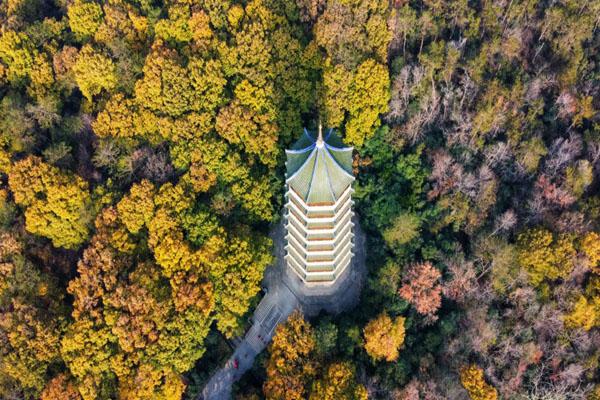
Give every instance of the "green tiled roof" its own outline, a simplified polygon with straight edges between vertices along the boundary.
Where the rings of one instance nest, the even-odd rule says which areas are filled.
[[[322,203],[334,203],[354,180],[352,173],[352,147],[343,147],[343,143],[335,131],[331,128],[323,134],[323,140],[320,144],[316,134],[305,129],[301,138],[292,146],[291,150],[286,150],[287,160],[286,164],[287,172],[287,178],[286,182],[296,193],[300,195],[307,204]]]

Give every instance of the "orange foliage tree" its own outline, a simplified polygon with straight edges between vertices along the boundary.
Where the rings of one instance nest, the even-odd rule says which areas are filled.
[[[263,391],[268,400],[300,400],[306,398],[307,386],[315,375],[317,366],[314,360],[309,357],[316,345],[313,331],[309,323],[305,321],[301,313],[296,310],[288,319],[286,323],[278,326],[272,342],[269,347],[270,357],[267,362],[266,369],[267,378],[263,386]]]
[[[49,381],[48,382],[40,396],[40,400],[55,400],[59,399],[64,400],[81,400],[81,397],[76,385],[68,375],[64,373],[58,375]]]

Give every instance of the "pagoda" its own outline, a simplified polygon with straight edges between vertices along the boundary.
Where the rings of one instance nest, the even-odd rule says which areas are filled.
[[[315,134],[305,129],[301,138],[286,153],[286,184],[285,225],[286,232],[285,259],[288,269],[298,276],[306,285],[331,285],[345,272],[352,263],[354,252],[353,193],[352,184],[355,179],[352,172],[352,147],[346,147],[335,131],[329,128],[324,135],[320,126]]]

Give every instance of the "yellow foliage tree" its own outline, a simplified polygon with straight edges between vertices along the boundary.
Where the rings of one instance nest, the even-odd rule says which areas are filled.
[[[111,91],[117,87],[118,79],[115,65],[111,59],[93,49],[92,45],[85,45],[78,54],[77,60],[73,68],[75,75],[75,79],[83,95],[90,101],[96,95],[102,92],[102,90]]]
[[[389,74],[386,67],[372,59],[368,59],[357,67],[356,71],[347,70],[342,64],[326,67],[323,74],[323,103],[327,125],[338,126],[346,121],[346,143],[359,147],[375,133],[375,129],[380,126],[379,116],[387,111],[389,98]]]
[[[217,177],[215,173],[209,170],[206,166],[201,163],[197,162],[193,162],[190,166],[190,170],[185,179],[187,179],[191,185],[192,189],[197,193],[201,193],[206,192],[210,189],[215,185],[217,181]]]
[[[587,398],[587,400],[600,400],[600,386],[599,384],[595,384],[593,388]]]
[[[347,362],[337,362],[328,366],[324,377],[318,380],[313,384],[309,400],[368,400],[367,390],[364,385],[358,383],[353,365]]]
[[[119,383],[119,400],[144,400],[148,399],[161,400],[181,400],[185,387],[180,375],[171,371],[166,371],[158,370],[152,366],[147,364],[143,364],[137,368],[133,374],[122,379]]]
[[[206,350],[202,345],[213,320],[214,301],[211,284],[192,273],[185,275],[176,274],[171,282],[165,280],[160,268],[150,260],[141,260],[123,253],[115,247],[114,233],[125,229],[116,208],[106,208],[96,220],[96,232],[78,265],[78,276],[69,283],[69,292],[74,296],[73,315],[75,322],[70,325],[62,340],[62,356],[70,371],[79,383],[79,391],[84,399],[114,398],[117,392],[120,398],[136,400],[149,398],[167,400],[181,398],[184,387],[179,374],[190,369]],[[175,198],[177,192],[168,187],[158,203]]]
[[[587,331],[600,324],[600,296],[595,296],[590,299],[583,295],[580,295],[575,303],[571,312],[564,317],[565,326],[569,328],[582,328]]]
[[[154,28],[157,36],[165,40],[170,41],[187,42],[192,39],[192,33],[189,26],[190,10],[188,5],[175,3],[168,8],[168,18],[159,20]]]
[[[189,110],[190,98],[193,95],[188,75],[183,67],[177,63],[178,59],[177,53],[173,51],[164,50],[151,53],[146,59],[144,70],[144,78],[138,81],[135,87],[136,101],[145,107],[155,112],[160,112],[175,117]]]
[[[76,176],[69,175],[52,166],[45,163],[38,157],[30,156],[14,164],[9,175],[9,186],[14,195],[15,201],[18,205],[25,207],[26,228],[29,232],[47,237],[52,240],[53,246],[71,249],[77,248],[89,237],[89,226],[93,217],[91,213],[91,201],[87,182]]]
[[[45,55],[39,54],[35,56],[33,67],[30,74],[30,84],[28,88],[28,92],[32,97],[41,99],[48,95],[54,82],[55,82],[52,67],[48,59]]]
[[[216,129],[219,134],[231,143],[236,144],[242,144],[248,153],[257,155],[262,162],[267,165],[274,166],[276,162],[276,157],[278,153],[277,142],[277,127],[271,122],[271,118],[267,115],[258,113],[251,108],[244,106],[240,101],[236,100],[228,106],[222,109],[219,114],[216,121]]]
[[[115,355],[114,337],[108,327],[95,323],[87,318],[77,320],[69,326],[61,341],[61,352],[62,358],[73,376],[80,381],[79,390],[84,400],[94,400],[99,397],[103,381],[110,379],[111,371],[110,361]]]
[[[346,141],[358,147],[362,146],[363,142],[374,135],[376,128],[380,126],[380,115],[387,112],[390,95],[389,90],[390,83],[388,71],[386,66],[373,60],[367,60],[359,66],[349,89],[348,106],[347,106],[349,117],[346,126]]]
[[[581,250],[587,257],[589,261],[589,265],[592,271],[597,274],[600,274],[600,235],[595,232],[588,232],[583,238],[580,245]]]
[[[41,272],[38,267],[29,261],[23,253],[25,247],[17,235],[0,231],[0,336],[2,343],[0,347],[0,398],[12,397],[7,394],[11,386],[20,388],[22,398],[36,398],[44,388],[49,367],[60,359],[60,336],[64,321],[63,306],[60,302],[61,293],[51,276]]]
[[[124,197],[117,205],[117,209],[119,213],[119,217],[123,223],[132,234],[136,234],[145,225],[149,224],[154,214],[154,201],[155,189],[153,184],[147,180],[143,180],[139,183],[132,185],[129,194]]]
[[[79,40],[84,40],[93,36],[102,22],[103,14],[101,6],[95,2],[86,2],[79,0],[77,0],[68,6],[67,14],[69,19],[69,25],[72,31]]]
[[[584,294],[579,294],[570,312],[564,316],[564,322],[566,327],[571,328],[582,328],[585,330],[589,330],[600,325],[600,276],[592,275],[588,283]]]
[[[405,318],[401,317],[396,317],[393,321],[387,313],[383,312],[376,318],[370,321],[365,327],[363,332],[365,340],[365,349],[370,356],[375,360],[380,360],[393,361],[397,359],[399,355],[399,350],[404,342],[405,334],[405,330],[404,326]]]
[[[496,400],[498,396],[496,389],[492,386],[485,382],[484,373],[482,369],[475,365],[472,365],[461,368],[460,373],[460,379],[463,386],[467,391],[471,400]]]
[[[518,261],[520,265],[528,274],[531,284],[538,287],[544,280],[555,280],[559,278],[567,278],[573,267],[573,260],[576,254],[572,238],[566,235],[559,235],[556,239],[553,235],[551,231],[539,228],[528,230],[518,236],[517,241]]]
[[[217,327],[228,337],[239,334],[238,330],[242,325],[240,319],[248,309],[251,301],[260,289],[260,284],[265,268],[271,263],[272,259],[270,252],[271,240],[260,236],[254,238],[251,232],[242,226],[236,229],[238,235],[227,235],[225,242],[221,243],[221,248],[216,259],[210,262],[210,276],[215,288],[218,306],[217,317]]]
[[[343,65],[339,64],[325,69],[323,73],[323,102],[325,122],[327,126],[337,126],[341,125],[345,117],[347,99],[349,95],[349,87],[353,77],[353,73],[345,68]]]
[[[169,278],[175,271],[188,271],[193,267],[201,263],[201,254],[194,251],[184,239],[184,234],[177,220],[164,209],[158,209],[154,215],[148,226],[149,232],[149,239],[148,244],[153,251],[156,262],[163,268],[163,273]]]
[[[34,64],[34,60],[37,53],[34,48],[32,43],[27,34],[20,32],[16,32],[12,30],[5,30],[0,36],[0,59],[6,67],[6,74],[9,81],[15,83],[20,81],[28,76],[31,72]]]
[[[133,100],[125,99],[122,94],[118,93],[110,98],[103,110],[99,113],[97,118],[92,124],[93,129],[96,134],[101,137],[106,137],[110,136],[118,138],[127,138],[135,136],[139,129],[137,107],[135,107]]]
[[[317,21],[314,28],[315,41],[338,63],[351,64],[363,61],[366,57],[376,58],[379,62],[386,62],[388,45],[392,37],[392,32],[388,29],[387,24],[390,9],[389,2],[382,0],[349,1],[345,0],[329,0],[322,15]],[[318,6],[314,4],[315,12]]]

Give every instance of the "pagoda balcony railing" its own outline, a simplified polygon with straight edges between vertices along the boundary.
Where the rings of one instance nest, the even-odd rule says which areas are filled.
[[[309,271],[303,269],[299,264],[299,263],[292,258],[286,255],[286,259],[294,272],[298,275],[305,281],[309,282],[334,280],[338,276],[351,264],[352,253],[350,253],[334,270],[328,269],[317,269]]]
[[[307,215],[301,208],[292,201],[288,201],[285,206],[286,209],[300,220],[304,221],[304,225],[308,222],[321,222],[325,223],[335,221],[342,214],[347,212],[347,209],[353,207],[354,202],[351,200],[341,205],[339,209],[329,216],[323,216],[323,214],[316,216]]]
[[[301,225],[304,231],[311,230],[328,230],[335,229],[340,222],[350,214],[354,215],[352,209],[352,204],[348,204],[346,208],[339,214],[335,216],[335,218],[325,220],[321,220],[306,218],[301,214],[300,214],[292,208],[294,207],[288,208],[288,212],[285,216],[286,219],[289,220],[295,219],[297,223]],[[315,226],[312,224],[319,224],[321,225]]]
[[[339,249],[333,254],[325,258],[309,259],[309,257],[315,256],[315,257],[320,255],[311,255],[302,254],[301,250],[291,243],[289,243],[285,248],[288,255],[292,255],[300,265],[305,265],[307,268],[314,265],[336,265],[341,257],[342,257],[347,253],[352,253],[353,241],[349,240],[344,246]]]
[[[302,247],[310,251],[318,251],[318,248],[322,248],[324,250],[332,249],[340,244],[344,240],[348,233],[353,237],[354,235],[352,232],[352,225],[348,224],[345,229],[340,232],[339,234],[334,236],[329,239],[322,239],[310,240],[300,234],[293,225],[289,225],[288,233],[285,237],[286,240],[289,240],[288,236],[291,236]]]
[[[289,265],[293,266],[295,270],[300,271],[304,274],[309,275],[317,274],[327,272],[332,273],[336,273],[344,270],[351,261],[353,254],[354,253],[350,253],[343,258],[337,265],[316,265],[310,266],[306,269],[301,266],[299,262],[290,255],[286,256],[286,260]]]
[[[287,245],[303,260],[303,262],[309,263],[319,261],[326,262],[330,262],[334,261],[337,256],[350,245],[352,245],[353,241],[353,235],[349,233],[342,241],[339,246],[331,250],[323,251],[314,251],[303,249],[301,245],[292,237],[290,239]]]
[[[348,226],[343,232],[336,236],[326,244],[321,241],[309,241],[297,236],[297,234],[294,230],[294,228],[290,229],[285,237],[285,239],[288,243],[293,241],[296,246],[304,252],[314,254],[327,254],[333,252],[337,248],[344,244],[348,237],[353,238],[354,234],[352,233],[351,226]],[[321,248],[326,246],[328,248]]]
[[[345,230],[354,226],[352,220],[353,212],[349,216],[336,227],[332,229],[317,230],[313,229],[311,230],[307,230],[303,227],[302,227],[291,219],[287,221],[289,222],[285,225],[286,230],[293,229],[300,237],[304,237],[306,242],[319,241],[330,241],[335,240],[335,237]]]

